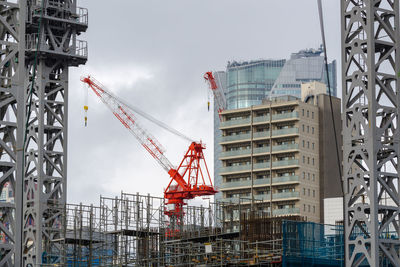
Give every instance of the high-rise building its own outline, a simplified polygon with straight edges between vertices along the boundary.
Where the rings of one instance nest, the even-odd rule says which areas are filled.
[[[271,206],[273,216],[288,215],[297,215],[306,217],[308,221],[320,222],[324,220],[323,204],[326,197],[337,197],[341,195],[339,170],[334,151],[335,151],[335,142],[326,142],[326,138],[333,137],[333,132],[329,123],[330,110],[328,105],[329,97],[325,94],[318,94],[313,97],[314,101],[305,102],[298,98],[291,96],[285,96],[264,100],[262,104],[240,109],[228,110],[221,113],[222,119],[220,127],[222,134],[220,141],[222,151],[219,158],[222,164],[219,174],[223,177],[219,189],[222,195],[221,200],[225,202],[234,202],[241,198],[248,200],[241,203],[255,210],[262,210],[271,215]],[[334,97],[334,107],[340,109],[340,100]],[[335,117],[340,122],[340,111]],[[337,130],[340,134],[340,123]]]
[[[232,110],[240,108],[247,108],[256,105],[260,105],[263,99],[273,96],[289,95],[301,98],[301,84],[313,81],[318,81],[327,84],[327,77],[325,69],[323,56],[321,56],[322,50],[310,49],[306,49],[292,54],[289,60],[284,59],[272,60],[258,60],[238,62],[234,61],[228,63],[226,71],[218,71],[218,77],[227,101],[227,110]],[[222,165],[220,159],[221,147],[219,144],[221,138],[220,119],[215,107],[214,110],[214,183],[218,188],[222,183],[222,177],[219,172]],[[336,70],[336,60],[328,64],[329,75],[332,95],[336,96],[337,89]],[[221,199],[222,193],[217,193],[216,200]]]

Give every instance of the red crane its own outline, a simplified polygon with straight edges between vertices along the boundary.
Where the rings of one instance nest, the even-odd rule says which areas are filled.
[[[215,78],[212,72],[206,72],[204,75],[204,79],[209,82],[209,87],[211,90],[218,107],[218,113],[220,113],[224,110],[226,109],[226,100],[225,95],[221,86],[219,77],[217,72],[215,73],[217,77],[218,78]]]
[[[213,195],[218,192],[214,189],[204,156],[203,152],[205,145],[200,142],[195,142],[165,124],[137,109],[127,104],[107,90],[107,89],[92,77],[82,77],[81,81],[87,84],[93,91],[110,110],[114,115],[136,138],[140,143],[151,155],[168,173],[171,179],[167,187],[164,191],[164,195],[166,207],[164,213],[176,222],[180,223],[181,216],[183,216],[183,207],[185,204],[185,200],[189,200],[199,196]],[[159,142],[142,127],[137,121],[134,113],[137,113],[173,133],[187,140],[191,141],[190,145],[184,157],[177,168],[174,167],[164,154],[165,151]]]

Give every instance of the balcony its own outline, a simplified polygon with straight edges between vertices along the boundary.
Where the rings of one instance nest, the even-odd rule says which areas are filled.
[[[224,173],[239,172],[243,172],[250,171],[251,166],[250,164],[248,165],[231,166],[226,167],[222,167],[220,170],[220,175]]]
[[[265,169],[269,169],[270,167],[270,162],[268,161],[266,162],[258,163],[254,163],[253,166],[253,170]]]
[[[274,130],[272,132],[272,136],[275,137],[282,135],[297,134],[298,134],[299,130],[297,127],[292,127],[294,128],[288,128],[284,129]]]
[[[274,216],[289,215],[296,214],[300,214],[300,209],[298,208],[287,208],[283,209],[277,209],[273,210],[273,214]]]
[[[264,178],[262,179],[255,179],[253,185],[256,186],[265,185],[269,185],[270,183],[270,179],[268,178]]]
[[[270,194],[261,194],[257,195],[254,195],[254,200],[261,201],[270,201]]]
[[[223,182],[219,188],[220,189],[234,188],[243,187],[250,187],[251,185],[251,180],[247,180],[243,181],[227,182]]]
[[[251,187],[251,180],[247,180],[245,181],[225,182],[218,188],[222,189],[232,188],[245,187]],[[273,185],[281,183],[289,183],[291,182],[295,183],[299,181],[299,177],[297,176],[284,176],[282,177],[274,177],[272,181]],[[270,179],[268,178],[265,178],[261,179],[254,179],[253,182],[253,186],[255,187],[259,187],[266,186],[270,185]]]
[[[229,157],[233,157],[245,155],[250,155],[251,153],[251,149],[241,149],[243,150],[239,150],[225,151],[221,152],[220,157],[221,158]]]
[[[280,183],[297,182],[299,181],[299,177],[297,176],[282,176],[280,177],[274,177],[273,180],[273,184]]]
[[[267,131],[255,132],[254,131],[253,136],[254,140],[256,138],[269,138],[270,134],[269,130]]]
[[[221,139],[221,143],[225,142],[242,141],[247,140],[251,138],[251,135],[249,134],[237,134],[239,135],[222,136]]]
[[[296,159],[292,159],[290,160],[284,160],[278,161],[274,161],[272,165],[274,167],[278,167],[287,166],[298,165],[298,160]]]
[[[272,151],[279,151],[294,150],[298,149],[298,144],[287,144],[283,145],[277,145],[272,147]]]
[[[253,148],[253,154],[269,153],[270,151],[270,147],[268,146],[264,146],[266,147],[259,147]]]
[[[298,192],[283,192],[281,193],[277,193],[273,194],[273,200],[281,199],[294,198],[298,198],[300,197],[300,193]]]
[[[270,116],[268,115],[265,115],[263,116],[254,117],[253,119],[253,123],[265,122],[269,122],[270,118]]]
[[[299,118],[299,113],[296,111],[294,112],[279,114],[272,115],[272,121],[288,119],[295,119]]]
[[[247,118],[243,119],[238,119],[225,121],[221,122],[221,124],[220,128],[224,128],[229,127],[241,125],[246,125],[250,124],[250,118]]]

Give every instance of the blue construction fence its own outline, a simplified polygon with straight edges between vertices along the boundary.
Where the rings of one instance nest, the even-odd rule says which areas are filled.
[[[283,230],[282,243],[283,252],[282,261],[282,267],[288,266],[292,267],[303,266],[311,267],[312,266],[329,267],[344,266],[344,250],[343,229],[343,225],[327,225],[309,222],[288,221],[284,221],[282,225]]]

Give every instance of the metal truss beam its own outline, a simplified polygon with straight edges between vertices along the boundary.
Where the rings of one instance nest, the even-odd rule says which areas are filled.
[[[399,225],[400,200],[399,189],[399,79],[400,64],[399,15],[399,0],[341,0],[341,6],[342,58],[343,112],[342,116],[344,145],[343,153],[343,179],[345,194],[345,260],[346,266],[358,266],[364,262],[372,266],[379,266],[385,263],[390,263],[395,266],[400,266],[399,251],[400,242],[399,237],[400,230]]]

